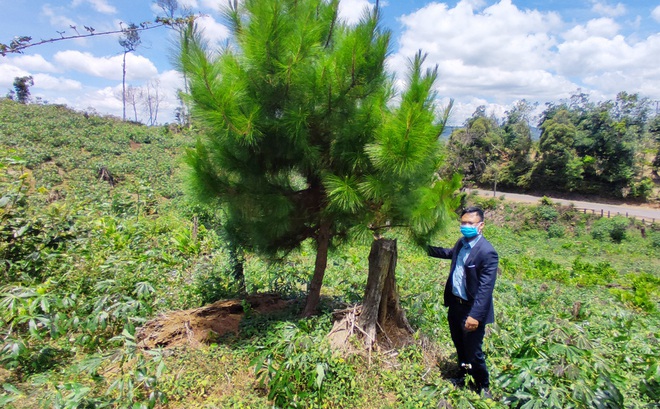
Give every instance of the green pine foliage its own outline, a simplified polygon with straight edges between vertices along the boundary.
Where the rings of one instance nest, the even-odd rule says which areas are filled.
[[[334,220],[327,212],[356,211],[359,207],[344,189],[355,185],[353,175],[364,173],[370,167],[362,145],[370,139],[383,114],[387,80],[382,69],[390,33],[379,28],[375,16],[366,16],[358,27],[350,28],[337,21],[337,2],[248,1],[238,9],[226,10],[233,24],[237,50],[229,46],[216,57],[211,56],[199,33],[193,31],[183,38],[181,45],[181,67],[190,80],[190,96],[193,116],[205,135],[188,155],[188,161],[192,167],[191,186],[200,199],[217,199],[226,205],[231,222],[239,226],[244,243],[263,251],[297,246],[303,240],[314,235],[323,219]],[[328,198],[338,198],[330,207],[327,203]],[[333,195],[329,196],[325,184],[331,188]]]
[[[193,115],[204,135],[186,157],[192,167],[190,187],[201,200],[216,200],[226,206],[231,223],[239,226],[244,244],[263,250],[278,250],[297,246],[304,239],[316,236],[322,223],[330,223],[332,234],[338,236],[356,226],[381,228],[386,221],[391,224],[408,223],[418,234],[427,234],[447,219],[447,206],[437,206],[438,201],[450,199],[451,189],[433,178],[441,158],[441,147],[437,139],[445,123],[436,119],[432,88],[437,76],[437,70],[422,70],[424,59],[420,52],[411,63],[407,89],[402,93],[400,105],[393,109],[388,105],[393,95],[392,83],[383,70],[391,34],[379,24],[379,10],[366,13],[357,25],[350,27],[337,19],[337,1],[249,1],[235,9],[227,8],[226,13],[232,24],[236,42],[213,56],[199,33],[193,30],[182,38],[180,64],[190,81],[189,99]]]
[[[309,300],[318,297],[327,261],[327,248],[348,237],[377,237],[395,228],[404,228],[421,242],[446,224],[459,202],[453,197],[460,180],[457,175],[441,180],[436,173],[442,161],[442,146],[439,140],[451,107],[447,108],[442,118],[437,118],[433,86],[437,78],[437,69],[425,69],[421,51],[411,60],[405,87],[398,96],[384,67],[389,48],[390,32],[380,26],[380,9],[367,10],[357,24],[349,25],[338,19],[338,1],[308,0],[253,0],[228,6],[224,11],[233,29],[233,42],[215,54],[194,25],[181,36],[179,64],[190,84],[186,98],[200,135],[196,147],[188,151],[189,189],[198,201],[224,209],[234,246],[268,254],[290,251],[311,238],[319,249]],[[315,301],[309,301],[306,312],[316,308]]]

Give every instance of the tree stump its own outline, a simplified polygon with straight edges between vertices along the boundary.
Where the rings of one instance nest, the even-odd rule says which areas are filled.
[[[392,320],[398,328],[404,329],[410,333],[414,332],[407,319],[403,310],[400,305],[395,273],[397,258],[397,240],[379,238],[373,241],[369,257],[369,268],[367,285],[365,291],[361,313],[359,317],[358,324],[365,336],[364,342],[367,349],[371,350],[375,344],[378,328],[384,328],[385,321]]]
[[[115,179],[108,169],[104,166],[99,169],[98,174],[98,178],[103,181],[105,181],[109,183],[112,188],[116,185],[116,181]]]

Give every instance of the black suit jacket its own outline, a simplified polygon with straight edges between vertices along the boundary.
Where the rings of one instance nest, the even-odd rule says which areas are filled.
[[[472,249],[465,263],[465,270],[466,290],[468,298],[468,302],[472,304],[469,315],[481,323],[487,324],[494,322],[494,312],[492,295],[496,280],[498,268],[498,254],[490,243],[482,236]],[[428,246],[428,256],[445,259],[451,259],[450,273],[445,286],[444,297],[444,305],[449,306],[454,296],[452,292],[453,273],[456,265],[456,259],[461,248],[463,239],[459,239],[453,248],[447,248]]]

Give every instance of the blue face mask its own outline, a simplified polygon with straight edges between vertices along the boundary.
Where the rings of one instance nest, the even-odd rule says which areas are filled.
[[[465,238],[472,238],[478,235],[479,234],[478,229],[476,226],[470,226],[467,225],[459,227],[462,234]]]

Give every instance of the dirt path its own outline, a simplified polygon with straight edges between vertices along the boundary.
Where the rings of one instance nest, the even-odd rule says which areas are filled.
[[[614,216],[618,214],[645,220],[651,222],[660,221],[660,209],[656,209],[649,207],[630,205],[625,204],[619,205],[582,201],[561,199],[550,197],[553,202],[565,205],[573,204],[577,208],[600,214],[602,210],[603,216]],[[541,197],[522,194],[508,193],[498,191],[496,194],[497,199],[503,196],[505,200],[527,203],[538,204]],[[473,191],[477,192],[479,196],[485,196],[492,197],[494,192],[485,190],[473,189],[467,189],[468,193]]]

